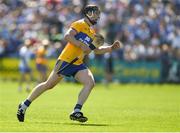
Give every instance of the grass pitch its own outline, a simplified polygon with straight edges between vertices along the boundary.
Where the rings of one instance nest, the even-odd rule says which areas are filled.
[[[63,83],[58,85],[52,90],[48,91],[41,96],[35,101],[31,105],[31,107],[27,110],[26,114],[26,118],[24,123],[19,123],[16,117],[17,107],[19,103],[26,98],[28,94],[26,92],[18,93],[17,89],[18,85],[16,82],[4,82],[0,81],[0,131],[3,132],[7,131],[10,132],[20,131],[25,132],[36,131],[40,132],[47,131],[82,131],[86,132],[91,131],[95,132],[126,131],[159,131],[157,132],[164,131],[180,131],[180,85],[153,85],[131,84],[127,84],[123,85],[119,84],[110,84],[108,88],[101,84],[96,85],[89,98],[84,106],[83,111],[85,115],[89,118],[88,122],[83,124],[69,120],[69,114],[72,110],[76,102],[78,93],[80,91],[81,85],[70,83]]]

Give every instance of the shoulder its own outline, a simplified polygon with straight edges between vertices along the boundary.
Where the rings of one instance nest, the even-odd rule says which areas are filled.
[[[27,50],[28,49],[24,46],[20,48],[20,52],[26,52]]]
[[[20,48],[19,55],[21,56],[25,56],[27,52],[27,48],[23,46],[23,47]]]
[[[71,23],[74,24],[83,24],[84,23],[84,19],[81,19],[77,20]]]
[[[82,19],[72,22],[71,27],[74,26],[79,26],[80,27],[85,26],[85,24],[84,19]]]

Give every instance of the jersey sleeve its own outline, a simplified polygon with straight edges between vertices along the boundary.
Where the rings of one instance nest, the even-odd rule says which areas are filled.
[[[82,24],[81,23],[76,21],[77,22],[73,22],[70,27],[71,28],[77,31],[78,32],[80,32],[82,27]]]

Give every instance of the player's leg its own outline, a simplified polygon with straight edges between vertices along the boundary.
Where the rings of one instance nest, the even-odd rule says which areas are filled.
[[[42,71],[41,74],[42,75],[42,79],[40,80],[45,81],[47,78],[47,72],[46,71]]]
[[[27,77],[26,82],[26,92],[28,92],[28,94],[31,90],[30,91],[30,87],[32,80],[32,73],[30,68],[28,68],[28,71],[26,73],[26,79]]]
[[[28,68],[27,70],[27,66],[21,66],[20,68],[19,66],[20,77],[19,84],[18,91],[21,92],[23,87],[23,83],[27,81],[26,77],[27,79],[26,75]]]
[[[44,75],[43,69],[44,69],[42,64],[36,64],[36,68],[38,72],[39,76],[38,81],[38,83],[44,82],[46,79],[45,78],[47,77],[44,77],[43,73]]]
[[[22,91],[22,87],[23,83],[25,80],[25,73],[20,72],[20,76],[19,83],[18,91],[21,92]]]
[[[55,71],[53,70],[50,75],[48,79],[44,82],[41,83],[34,88],[32,92],[28,97],[27,99],[32,102],[33,101],[40,95],[47,90],[52,89],[62,78],[62,77],[57,75]]]
[[[39,71],[41,77],[40,81],[42,82],[46,81],[47,77],[47,69],[46,65],[42,65],[42,63]]]
[[[89,69],[85,69],[83,70],[82,70],[76,73],[78,74],[75,75],[75,79],[79,82],[83,84],[83,88],[80,92],[78,98],[77,104],[83,105],[87,99],[89,95],[95,84],[94,78],[93,75]]]
[[[90,70],[89,69],[85,69],[83,70],[82,70],[76,73],[78,74],[75,75],[75,79],[79,81],[79,82],[83,84],[83,88],[80,92],[78,98],[77,104],[75,105],[74,110],[70,116],[70,119],[75,120],[82,122],[88,121],[87,120],[87,118],[83,116],[82,111],[81,113],[81,109],[83,105],[87,99],[89,95],[95,84],[94,78]]]
[[[52,71],[48,79],[46,80],[48,81],[43,82],[36,86],[26,100],[20,104],[18,109],[17,116],[19,121],[23,122],[24,120],[24,115],[27,108],[31,103],[33,101],[37,98],[44,92],[48,90],[53,88],[63,77],[61,75],[57,75],[57,72],[58,66],[56,65],[55,69]]]

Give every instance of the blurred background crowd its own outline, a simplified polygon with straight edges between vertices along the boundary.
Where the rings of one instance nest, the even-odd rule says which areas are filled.
[[[44,44],[48,44],[47,52],[46,56],[49,58],[57,58],[66,43],[63,39],[63,36],[69,26],[72,22],[81,18],[82,16],[81,9],[88,3],[99,5],[102,11],[100,20],[95,29],[102,34],[103,34],[107,42],[111,43],[117,39],[122,41],[124,45],[124,48],[113,53],[96,57],[99,59],[106,58],[110,67],[113,59],[130,62],[137,61],[160,61],[162,65],[162,77],[168,77],[170,72],[174,73],[174,79],[179,81],[180,77],[180,0],[0,0],[0,58],[7,57],[19,57],[19,49],[24,45],[31,45],[34,47]],[[90,58],[94,58],[94,56],[90,54]]]

